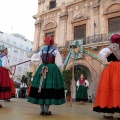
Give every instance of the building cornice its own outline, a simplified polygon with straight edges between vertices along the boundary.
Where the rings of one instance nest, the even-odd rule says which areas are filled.
[[[36,19],[43,15],[47,15],[47,14],[61,10],[61,7],[56,7],[58,8],[54,8],[48,11],[45,11],[45,12],[34,15],[33,18]]]
[[[67,8],[72,5],[77,4],[84,1],[88,1],[86,0],[76,0],[78,1],[75,0],[75,1],[68,3],[65,4],[61,6],[59,6],[55,8],[49,10],[42,13],[39,13],[35,15],[33,15],[33,18],[36,19],[41,16],[44,15],[54,12],[61,10],[64,8]]]
[[[84,1],[88,1],[86,0],[75,0],[75,1],[65,4],[66,7],[70,7],[69,6],[77,4]]]
[[[98,47],[99,46],[104,46],[109,45],[110,42],[108,41],[101,41],[103,42],[98,42],[89,44],[83,45],[83,48],[92,48],[94,46]]]
[[[16,49],[18,49],[27,53],[32,53],[25,50],[15,46],[7,43],[3,41],[0,40],[0,44],[1,43],[8,45],[8,46],[13,47]]]

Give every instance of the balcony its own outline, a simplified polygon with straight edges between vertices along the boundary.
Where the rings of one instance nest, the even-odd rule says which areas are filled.
[[[104,43],[102,42],[107,43],[105,42],[109,41],[109,37],[108,34],[99,34],[97,35],[91,36],[85,37],[87,38],[81,38],[81,41],[83,39],[83,45],[86,46],[86,45],[95,46],[91,44]],[[74,40],[68,40],[67,42],[66,40],[65,46],[59,46],[59,50],[60,49],[64,51],[65,48],[69,49],[72,42],[72,41],[76,41]],[[80,39],[75,39],[78,40]]]
[[[83,45],[94,43],[101,42],[109,41],[108,34],[97,34],[99,35],[89,36],[85,38],[83,38]]]

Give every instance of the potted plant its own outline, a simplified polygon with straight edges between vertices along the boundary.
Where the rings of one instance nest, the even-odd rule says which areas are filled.
[[[65,86],[65,90],[67,90],[66,96],[66,100],[69,101],[70,101],[71,97],[71,87],[72,75],[72,71],[70,70],[64,70],[62,73],[62,74],[64,81]]]

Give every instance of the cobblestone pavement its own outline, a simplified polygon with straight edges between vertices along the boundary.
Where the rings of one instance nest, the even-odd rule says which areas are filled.
[[[68,103],[58,106],[52,105],[50,108],[51,113],[52,111],[52,115],[50,116],[43,116],[39,115],[40,111],[39,105],[32,104],[27,102],[27,99],[24,99],[15,98],[11,99],[11,102],[7,102],[0,100],[0,104],[2,104],[4,108],[0,108],[0,120],[106,120],[103,117],[103,113],[97,113],[92,111],[93,105],[92,103],[87,103],[84,105],[79,105],[79,103],[77,102],[73,102],[72,107],[70,107],[70,103]],[[114,117],[114,119],[117,119],[117,114],[115,114]]]

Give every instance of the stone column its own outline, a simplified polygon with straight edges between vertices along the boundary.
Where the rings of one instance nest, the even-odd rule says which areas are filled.
[[[93,7],[94,18],[93,25],[95,34],[94,32],[95,36],[97,34],[101,34],[100,21],[100,17],[99,19],[100,15],[100,9],[99,11],[100,7],[99,2],[95,2],[97,3],[93,3],[95,4],[91,7]]]
[[[61,46],[65,46],[65,43],[67,39],[67,23],[68,13],[66,8],[63,8],[60,14],[60,25],[59,26],[60,30],[59,34],[60,32],[59,37],[58,45],[59,44]]]
[[[35,31],[34,44],[34,50],[39,50],[40,43],[39,45],[40,41],[40,34],[41,28],[42,20],[38,20],[37,22],[36,20],[35,27]]]

